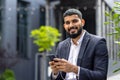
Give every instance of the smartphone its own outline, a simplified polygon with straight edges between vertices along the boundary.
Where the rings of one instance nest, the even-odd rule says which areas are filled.
[[[57,57],[53,54],[52,54],[48,56],[50,61],[54,61],[54,57],[55,58]]]

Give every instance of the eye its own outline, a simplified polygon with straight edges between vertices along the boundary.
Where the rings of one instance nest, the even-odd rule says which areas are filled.
[[[74,23],[77,23],[78,21],[79,20],[75,19],[71,21]]]
[[[70,22],[68,21],[66,21],[65,24],[70,24]]]

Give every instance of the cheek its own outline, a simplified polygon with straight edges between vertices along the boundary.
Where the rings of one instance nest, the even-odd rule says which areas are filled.
[[[64,25],[64,28],[67,32],[68,30],[68,26]]]
[[[79,29],[82,28],[82,24],[78,24],[80,25],[77,25]]]

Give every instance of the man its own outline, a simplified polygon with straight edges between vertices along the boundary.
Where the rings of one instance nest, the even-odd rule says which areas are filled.
[[[54,58],[54,61],[50,61],[49,63],[52,70],[52,72],[51,79],[54,80],[106,80],[107,76],[108,62],[108,52],[106,44],[106,40],[104,38],[93,35],[89,33],[85,30],[83,28],[84,24],[85,26],[85,22],[82,18],[82,14],[79,10],[75,9],[69,9],[63,14],[64,22],[64,27],[70,38],[68,38],[65,40],[59,43],[58,48],[57,46],[56,54],[57,58]]]

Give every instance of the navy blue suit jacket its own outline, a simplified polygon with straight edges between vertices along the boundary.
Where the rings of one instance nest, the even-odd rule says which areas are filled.
[[[87,32],[86,32],[83,38],[83,39],[79,53],[77,61],[77,66],[80,66],[80,69],[79,80],[106,80],[107,75],[108,63],[108,52],[106,44],[106,40],[104,38],[93,35]],[[57,57],[66,59],[68,60],[70,49],[71,44],[70,40],[72,39],[68,38],[67,39],[59,43],[59,44],[56,51]],[[60,74],[59,74],[56,80],[63,80]],[[64,72],[62,72],[62,76],[65,78],[66,73]]]

